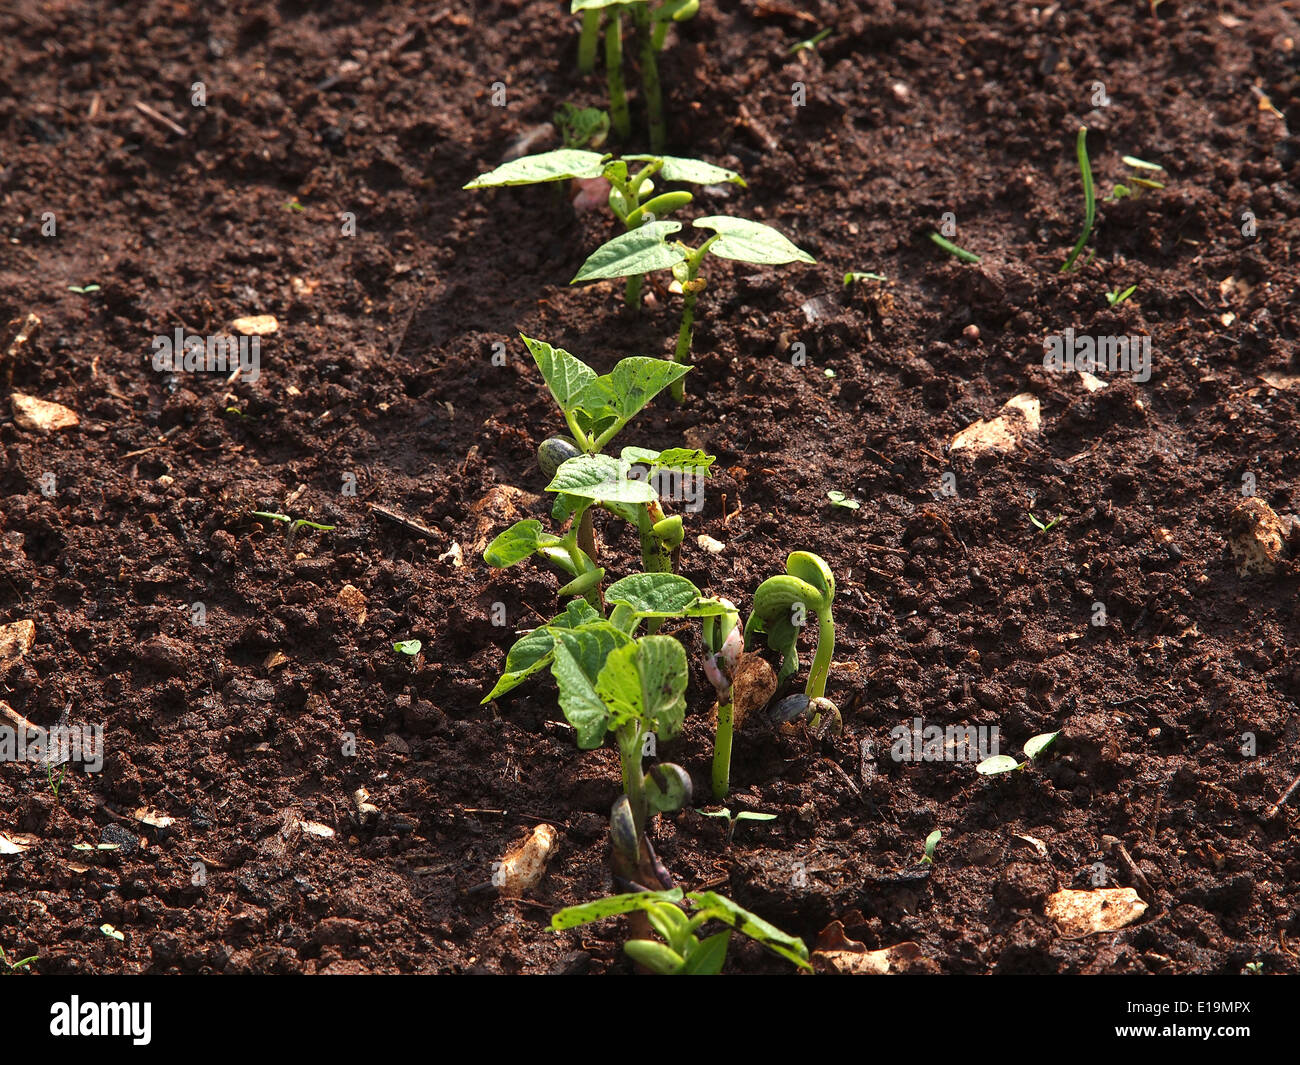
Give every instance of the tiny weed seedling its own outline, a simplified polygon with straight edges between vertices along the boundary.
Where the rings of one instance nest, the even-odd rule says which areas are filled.
[[[59,795],[67,770],[67,762],[62,765],[56,781],[53,770],[53,765],[47,766],[47,776],[49,787],[57,804],[59,799]]]
[[[395,652],[414,658],[422,649],[422,642],[416,639],[394,642],[393,647]]]
[[[673,359],[681,365],[688,361],[693,333],[696,300],[708,281],[700,274],[707,255],[758,265],[783,265],[796,262],[811,263],[817,261],[771,227],[746,219],[727,216],[712,216],[694,220],[693,227],[714,231],[698,248],[692,248],[679,240],[669,241],[669,237],[682,229],[681,223],[668,221],[646,222],[604,244],[589,257],[571,283],[601,279],[637,277],[658,270],[671,269],[674,280],[671,289],[684,295],[683,312]],[[684,399],[684,387],[675,382],[672,395],[680,402]]]
[[[736,172],[694,159],[657,155],[630,155],[618,160],[596,152],[566,148],[510,161],[468,183],[464,188],[469,189],[524,185],[567,180],[593,182],[603,179],[609,186],[608,207],[625,230],[634,230],[644,223],[662,220],[693,200],[692,194],[685,191],[669,191],[656,194],[655,176],[666,182],[706,186],[730,183],[745,187],[745,181]],[[624,302],[630,307],[640,306],[641,274],[628,274]]]
[[[1153,177],[1140,177],[1141,173],[1155,174],[1163,172],[1164,167],[1129,155],[1122,156],[1122,162],[1133,171],[1126,179],[1129,184],[1116,183],[1107,199],[1109,203],[1126,197],[1137,198],[1144,189],[1156,190],[1165,188],[1164,184]]]
[[[690,19],[699,11],[699,0],[663,0],[659,4],[645,0],[572,0],[570,12],[584,15],[578,50],[578,68],[581,73],[593,72],[602,31],[602,13],[606,71],[611,120],[618,136],[625,140],[631,135],[631,124],[624,79],[624,9],[629,8],[637,33],[643,99],[646,107],[651,148],[655,151],[662,150],[667,137],[657,56],[664,46],[669,24]]]
[[[1027,512],[1029,518],[1032,523],[1040,533],[1047,533],[1059,523],[1063,520],[1063,516],[1058,516],[1045,524],[1038,519],[1032,512]]]
[[[851,510],[858,510],[861,504],[857,501],[850,498],[844,492],[837,490],[828,490],[827,496],[831,504],[836,507]]]
[[[1121,292],[1119,289],[1106,292],[1106,298],[1109,306],[1114,307],[1124,302],[1132,295],[1138,286],[1136,283]]]
[[[942,832],[936,829],[927,836],[924,847],[924,853],[921,859],[922,864],[933,864],[934,856],[937,846],[942,838]]]
[[[998,775],[1027,768],[1030,764],[1035,762],[1060,734],[1059,730],[1051,733],[1036,735],[1026,742],[1024,750],[1027,760],[1020,762],[1008,755],[994,755],[981,761],[975,768],[978,773],[988,776]]]
[[[714,811],[701,810],[697,812],[703,816],[723,819],[727,820],[726,847],[732,843],[736,828],[739,823],[745,821],[763,822],[775,820],[778,815],[749,811],[739,811],[733,815],[728,807]]]
[[[35,963],[38,959],[39,955],[34,955],[21,959],[11,961],[8,955],[2,947],[0,947],[0,963],[4,964],[6,974],[13,974],[20,973]]]
[[[788,555],[785,574],[764,580],[755,593],[752,612],[744,630],[746,650],[753,650],[758,636],[765,636],[768,648],[782,654],[782,664],[778,673],[778,684],[798,671],[797,639],[810,611],[818,621],[817,644],[804,693],[791,696],[779,702],[772,712],[774,723],[783,724],[808,716],[813,734],[822,735],[828,729],[838,732],[843,727],[838,707],[824,696],[835,644],[835,633],[832,609],[836,582],[827,564],[814,553],[800,551]]]
[[[948,240],[936,232],[932,232],[928,235],[932,241],[942,249],[960,260],[968,263],[977,264],[982,261],[979,256],[962,248]]]
[[[663,941],[636,938],[624,943],[624,951],[634,962],[659,975],[715,975],[721,972],[733,931],[738,931],[802,969],[811,969],[804,941],[786,934],[724,896],[711,892],[691,892],[684,897],[693,909],[689,916],[681,907],[684,895],[679,888],[670,891],[642,892],[613,896],[562,910],[552,917],[552,928],[561,931],[619,915],[642,913]],[[709,921],[718,921],[728,926],[726,930],[701,940],[696,933]]]
[[[101,286],[93,283],[83,286],[68,286],[68,290],[77,294],[88,295],[101,290]]]
[[[265,511],[253,511],[252,516],[262,518],[289,525],[289,537],[291,541],[300,529],[305,527],[321,531],[334,531],[336,526],[313,522],[306,519],[295,519],[288,515]]]
[[[796,54],[805,51],[814,51],[817,45],[830,36],[832,32],[832,28],[825,28],[811,38],[799,42],[789,48],[788,54]]]
[[[1069,272],[1091,235],[1095,220],[1096,210],[1096,200],[1092,169],[1087,150],[1086,139],[1087,131],[1086,127],[1080,127],[1076,141],[1076,155],[1080,170],[1085,202],[1085,215],[1083,228],[1079,238],[1060,270],[1061,273]]]
[[[884,275],[878,273],[868,272],[849,272],[844,275],[844,284],[846,287],[858,282],[866,281],[887,282],[888,278]]]

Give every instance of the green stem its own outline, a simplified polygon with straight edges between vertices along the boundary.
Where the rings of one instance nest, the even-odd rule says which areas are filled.
[[[639,4],[633,9],[641,50],[642,84],[648,116],[650,148],[652,152],[662,151],[666,140],[666,130],[663,112],[662,92],[657,62],[657,50],[654,43],[648,4]]]
[[[601,10],[597,8],[585,10],[583,20],[578,52],[578,69],[580,74],[589,74],[594,70],[596,54],[599,38],[601,15]]]
[[[720,802],[724,800],[728,793],[733,734],[733,718],[734,702],[728,701],[725,705],[719,704],[717,715],[717,726],[712,774],[712,785],[715,799]]]
[[[697,295],[693,290],[685,295],[681,322],[674,355],[674,361],[684,364],[688,362],[693,335],[694,312]],[[671,385],[672,396],[679,403],[684,402],[684,379],[679,379]]]
[[[616,734],[619,745],[624,791],[629,800],[638,839],[644,834],[646,821],[646,806],[642,768],[643,733],[639,722],[631,721],[619,728]]]
[[[639,309],[641,302],[641,296],[643,281],[643,275],[634,275],[626,279],[624,299],[626,306],[635,309]]]
[[[607,77],[611,122],[617,135],[625,142],[630,136],[630,119],[625,91],[623,73],[622,16],[618,8],[611,8],[609,21],[605,32]]]
[[[826,685],[835,645],[835,631],[830,609],[818,613],[819,625],[817,649],[810,670],[805,692],[810,699],[824,697]]]

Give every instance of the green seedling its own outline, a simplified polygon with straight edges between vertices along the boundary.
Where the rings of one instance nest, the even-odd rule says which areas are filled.
[[[837,490],[828,490],[827,496],[832,505],[836,507],[851,510],[858,510],[861,504],[857,501],[850,498],[844,492]]]
[[[1124,302],[1131,296],[1138,286],[1136,283],[1123,291],[1118,290],[1118,289],[1106,292],[1106,298],[1109,306],[1114,307]]]
[[[521,637],[508,652],[502,677],[482,701],[494,700],[548,666],[558,686],[560,709],[574,729],[579,748],[586,750],[599,747],[612,734],[620,754],[624,792],[610,813],[615,875],[631,886],[671,886],[670,877],[654,855],[645,831],[649,816],[687,806],[692,790],[689,776],[677,766],[662,763],[643,775],[641,765],[649,733],[660,743],[674,737],[682,727],[685,711],[684,692],[689,679],[685,649],[676,638],[651,634],[639,637],[640,626],[655,627],[665,619],[706,618],[727,614],[725,603],[704,597],[692,582],[673,573],[637,573],[610,584],[604,597],[609,616],[582,599],[571,601],[563,613]]]
[[[813,553],[799,551],[788,556],[785,575],[766,579],[755,592],[752,612],[744,631],[746,651],[754,648],[758,636],[765,635],[768,648],[782,655],[778,684],[798,671],[797,639],[810,611],[818,620],[818,632],[816,651],[809,671],[805,692],[782,700],[773,710],[773,722],[783,724],[808,716],[813,733],[819,735],[829,728],[838,733],[843,726],[839,710],[824,695],[835,644],[835,633],[832,611],[835,588],[834,577],[825,562]]]
[[[1036,735],[1026,742],[1024,750],[1027,760],[1020,762],[1008,755],[995,755],[985,759],[976,766],[976,771],[982,775],[991,776],[1024,769],[1037,760],[1060,734],[1059,730],[1051,733]]]
[[[695,249],[678,240],[669,241],[669,237],[682,229],[681,223],[669,221],[646,222],[604,244],[589,257],[571,283],[602,279],[640,276],[657,270],[671,269],[674,279],[673,289],[684,296],[682,317],[673,359],[681,365],[688,361],[693,333],[696,301],[708,282],[700,273],[707,255],[758,265],[782,265],[795,262],[812,263],[817,261],[771,227],[750,220],[726,216],[712,216],[694,220],[693,227],[713,231],[713,235]],[[684,387],[675,382],[672,395],[680,402],[684,399]]]
[[[83,286],[68,286],[69,291],[79,294],[87,295],[99,291],[101,286],[93,283]]]
[[[563,594],[585,594],[593,606],[599,606],[599,586],[605,575],[596,564],[597,552],[590,510],[596,505],[636,526],[641,540],[643,562],[647,571],[672,571],[673,557],[685,537],[680,516],[666,516],[651,480],[660,470],[707,478],[714,458],[694,449],[676,448],[661,452],[640,448],[625,448],[618,459],[599,453],[657,394],[685,374],[688,368],[637,355],[620,361],[609,374],[601,376],[569,352],[530,338],[523,338],[573,436],[548,438],[539,448],[538,462],[557,498],[551,514],[558,522],[573,517],[568,534],[560,538],[543,532],[539,521],[522,521],[499,535],[483,556],[490,566],[506,567],[535,554],[555,564],[581,584],[564,586]],[[645,479],[632,476],[634,469],[649,471]]]
[[[1063,520],[1063,516],[1058,516],[1049,522],[1045,524],[1038,519],[1032,512],[1027,512],[1030,520],[1040,533],[1047,533],[1059,523]]]
[[[739,613],[729,600],[719,599],[726,611],[717,617],[705,617],[702,622],[702,637],[705,675],[717,694],[717,720],[711,781],[714,798],[721,803],[729,792],[729,777],[733,740],[734,696],[733,681],[743,649],[743,638],[739,624]]]
[[[931,232],[929,236],[932,241],[945,251],[962,261],[976,264],[981,261],[979,256],[960,247],[935,232]]]
[[[1264,962],[1258,960],[1248,963],[1244,965],[1244,975],[1263,975]]]
[[[53,770],[53,765],[47,766],[47,777],[50,789],[57,804],[59,797],[59,793],[66,775],[67,767],[66,761],[62,766],[56,782]]]
[[[693,200],[692,194],[685,191],[656,192],[655,177],[670,183],[710,186],[730,183],[745,187],[744,179],[736,172],[694,159],[659,155],[628,155],[616,161],[609,155],[567,148],[523,157],[506,163],[468,183],[464,189],[491,188],[570,180],[591,182],[602,178],[609,184],[608,207],[625,230],[633,230],[645,223],[664,219]],[[628,274],[624,302],[630,307],[640,306],[641,274]]]
[[[1127,197],[1137,198],[1143,189],[1151,189],[1156,190],[1166,188],[1163,183],[1152,178],[1145,178],[1138,175],[1143,172],[1152,173],[1162,173],[1164,168],[1157,164],[1151,163],[1133,156],[1126,155],[1122,157],[1122,162],[1134,172],[1127,177],[1128,185],[1116,183],[1107,199],[1109,203]]]
[[[778,815],[748,811],[738,811],[734,816],[727,807],[720,810],[712,811],[701,810],[697,811],[702,816],[725,819],[728,825],[725,844],[729,847],[732,842],[738,823],[745,821],[765,822],[775,820]]]
[[[109,923],[104,923],[99,927],[99,931],[105,936],[120,942],[125,942],[125,935],[113,925]]]
[[[1086,139],[1087,131],[1086,127],[1080,127],[1076,141],[1076,153],[1083,187],[1085,204],[1085,215],[1083,228],[1079,238],[1060,270],[1061,273],[1069,272],[1091,235],[1095,220],[1096,208],[1095,190],[1092,170],[1087,150]]]
[[[936,829],[929,834],[925,842],[924,853],[920,863],[924,864],[933,864],[935,851],[942,837],[942,832]]]
[[[414,657],[419,654],[422,648],[422,642],[416,639],[394,642],[393,645],[395,652],[412,657]]]
[[[293,543],[301,529],[305,527],[320,531],[334,531],[336,526],[313,522],[306,519],[295,519],[288,515],[266,511],[253,511],[252,516],[287,524],[288,526],[286,541],[289,545]]]
[[[34,955],[21,959],[10,961],[9,957],[2,947],[0,947],[0,963],[4,964],[6,973],[11,974],[18,973],[32,965],[38,960],[39,955]]]
[[[884,275],[870,272],[849,272],[844,275],[844,284],[846,287],[859,282],[866,281],[887,282],[888,278]]]
[[[294,198],[284,204],[284,208],[292,211],[296,213],[303,213],[307,209],[295,198]]]
[[[828,28],[821,31],[811,38],[799,42],[789,48],[788,54],[794,54],[804,51],[811,51],[815,50],[817,45],[827,38],[832,32],[832,28]]]
[[[669,891],[642,892],[613,896],[562,910],[552,917],[552,928],[561,931],[623,914],[643,914],[663,941],[641,938],[630,939],[623,948],[630,959],[654,973],[668,975],[716,975],[722,970],[733,929],[757,942],[802,969],[811,969],[805,943],[785,933],[725,897],[712,892],[692,892],[684,896],[691,909],[689,916],[681,907],[684,895],[679,888]],[[696,934],[709,921],[718,920],[729,928],[702,940]]]
[[[571,103],[562,103],[552,119],[565,149],[599,148],[605,141],[610,127],[610,120],[607,112],[598,108],[579,108]]]
[[[666,0],[653,4],[647,0],[571,0],[571,13],[583,13],[583,22],[578,51],[578,68],[581,73],[593,72],[603,25],[607,85],[612,123],[619,137],[626,140],[630,137],[631,125],[624,79],[624,9],[628,8],[637,33],[642,92],[647,114],[651,149],[659,152],[667,141],[657,54],[664,48],[669,23],[686,21],[699,11],[699,0]]]

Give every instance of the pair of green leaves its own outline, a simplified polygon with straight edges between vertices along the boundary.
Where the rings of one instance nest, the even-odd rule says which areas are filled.
[[[820,617],[829,617],[835,593],[834,577],[823,559],[811,552],[794,552],[787,557],[786,575],[769,578],[760,585],[754,596],[752,613],[745,627],[746,646],[752,648],[755,635],[764,634],[769,648],[782,654],[783,658],[778,680],[783,681],[798,670],[797,641],[799,632],[797,604]]]
[[[810,969],[808,950],[802,940],[787,934],[729,899],[714,892],[692,892],[684,896],[680,889],[666,891],[623,894],[564,909],[553,916],[552,927],[558,931],[633,912],[644,912],[654,929],[666,941],[633,940],[625,944],[625,953],[656,973],[680,975],[715,975],[722,970],[732,930],[738,931],[801,968]],[[695,933],[713,919],[729,926],[728,930],[702,940]],[[688,917],[679,906],[685,896],[694,912]]]
[[[634,356],[620,360],[609,374],[599,375],[586,363],[564,350],[523,335],[524,341],[581,449],[590,454],[599,451],[660,392],[685,375],[689,367],[653,358]]]
[[[745,186],[743,178],[734,171],[698,160],[679,157],[643,154],[625,156],[615,162],[610,155],[587,150],[565,148],[523,157],[503,164],[468,183],[465,189],[526,185],[573,179],[591,179],[610,175],[609,170],[627,180],[627,162],[663,163],[658,172],[664,181],[708,186],[729,183]]]
[[[682,229],[682,223],[671,221],[657,221],[646,223],[605,243],[588,258],[572,282],[636,276],[663,269],[671,269],[689,258],[690,250],[679,242],[668,243],[668,238]],[[792,243],[775,229],[751,220],[726,216],[710,216],[693,221],[694,228],[710,230],[717,234],[708,249],[718,257],[759,265],[779,265],[794,262],[814,263],[815,259]]]
[[[981,761],[976,768],[977,772],[983,775],[996,775],[1026,768],[1030,764],[1038,759],[1060,734],[1059,730],[1051,733],[1036,735],[1026,742],[1024,750],[1027,760],[1020,762],[1008,755],[995,755]]]

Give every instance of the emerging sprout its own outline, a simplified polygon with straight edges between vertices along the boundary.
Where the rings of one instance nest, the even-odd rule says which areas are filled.
[[[1086,139],[1087,131],[1086,127],[1079,127],[1076,143],[1076,153],[1081,175],[1085,201],[1085,216],[1083,228],[1079,238],[1060,270],[1061,273],[1069,272],[1090,237],[1095,221],[1095,193],[1093,175],[1087,150]]]
[[[703,816],[726,819],[728,823],[725,845],[730,846],[734,836],[737,824],[743,821],[765,822],[775,820],[778,815],[749,811],[739,811],[733,816],[729,808],[713,811],[701,810],[697,812]]]
[[[758,635],[765,635],[768,647],[783,656],[778,683],[798,671],[797,638],[809,611],[819,620],[817,647],[810,669],[804,695],[801,703],[786,700],[778,706],[778,719],[793,720],[806,713],[811,717],[810,726],[817,734],[823,714],[829,714],[836,730],[840,727],[840,713],[824,696],[835,643],[832,607],[835,591],[834,577],[825,562],[811,552],[794,552],[787,558],[786,575],[769,578],[760,585],[754,596],[753,610],[745,628],[746,649],[752,649]]]
[[[936,848],[942,837],[942,832],[936,829],[927,836],[925,843],[923,856],[921,860],[922,864],[933,864],[933,860]]]
[[[714,758],[712,772],[712,786],[715,799],[721,803],[729,791],[729,778],[733,736],[734,698],[733,681],[743,649],[743,639],[739,625],[739,613],[729,600],[719,599],[725,611],[719,618],[707,617],[702,621],[702,632],[705,655],[704,666],[706,676],[717,693],[718,700]]]

